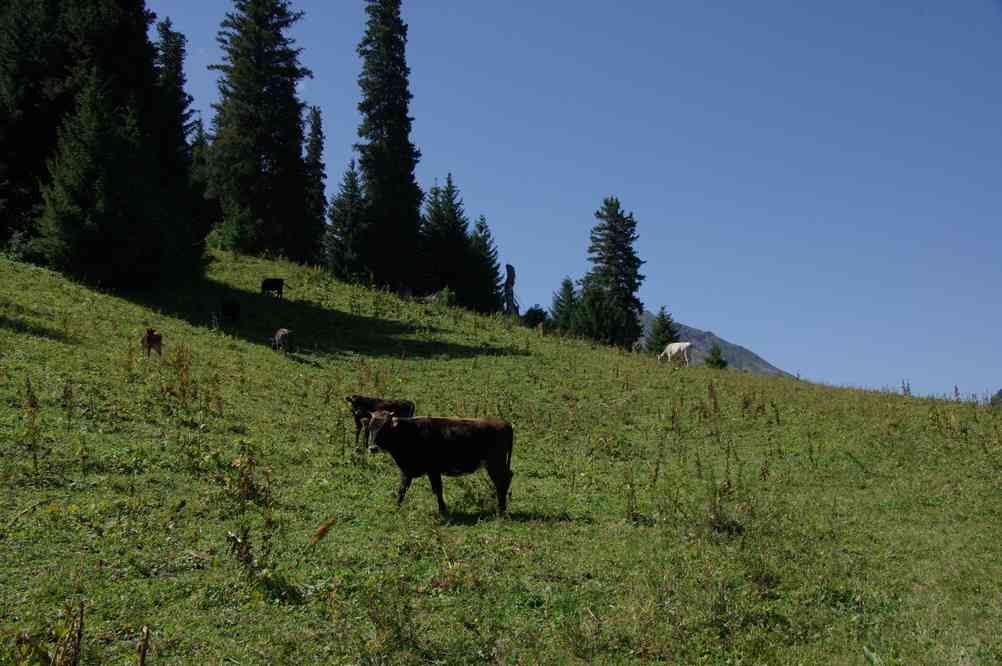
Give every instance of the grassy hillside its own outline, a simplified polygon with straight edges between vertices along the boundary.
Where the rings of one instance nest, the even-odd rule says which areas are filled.
[[[510,324],[332,282],[323,273],[283,263],[216,255],[206,285],[156,298],[98,294],[44,270],[0,260],[0,663],[12,663],[18,654],[71,648],[75,610],[83,604],[82,663],[134,663],[144,625],[149,631],[149,663],[669,663],[974,664],[1002,662],[1002,414],[981,407],[696,368],[671,371],[649,358],[548,336]],[[392,500],[398,477],[391,459],[357,450],[344,397],[352,392],[411,398],[421,414],[504,417],[515,425],[510,516],[497,520],[486,475],[444,479],[452,520],[440,520],[426,480],[417,480],[400,510]],[[265,338],[281,325],[296,330],[301,350],[288,359],[270,349]],[[222,296],[240,298],[244,319],[237,327],[215,327],[212,318]],[[164,358],[144,358],[137,341],[146,323],[164,331]],[[277,301],[255,293],[262,276],[285,276],[287,301]],[[329,532],[311,547],[315,529],[330,518]]]

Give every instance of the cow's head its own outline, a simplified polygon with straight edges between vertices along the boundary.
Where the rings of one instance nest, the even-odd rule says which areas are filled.
[[[367,428],[369,443],[369,453],[375,453],[381,450],[380,442],[385,431],[391,431],[396,427],[398,420],[395,416],[395,412],[380,410],[369,413]]]

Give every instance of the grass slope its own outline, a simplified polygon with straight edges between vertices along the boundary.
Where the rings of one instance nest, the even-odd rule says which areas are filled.
[[[98,293],[40,269],[0,259],[0,661],[73,649],[75,607],[83,602],[82,663],[134,663],[142,627],[148,626],[150,663],[671,663],[970,664],[1002,661],[1002,416],[983,407],[696,368],[670,371],[649,358],[531,332],[498,318],[484,318],[331,281],[324,273],[283,263],[216,254],[205,285],[153,299]],[[416,482],[399,510],[392,499],[398,476],[391,460],[355,449],[344,396],[353,393],[412,398],[421,414],[504,417],[515,425],[510,517],[498,520],[485,474],[444,481],[453,519],[441,521],[426,480]],[[244,320],[237,328],[214,328],[212,313],[223,296],[241,300]],[[280,325],[296,330],[300,352],[287,358],[269,349],[265,338]],[[164,332],[164,358],[143,358],[137,340],[147,322]],[[280,302],[255,293],[262,276],[285,276],[287,300]],[[330,518],[327,536],[310,546],[315,529]]]

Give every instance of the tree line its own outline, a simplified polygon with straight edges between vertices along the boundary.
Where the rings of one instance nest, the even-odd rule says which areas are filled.
[[[22,257],[108,287],[143,287],[200,277],[207,245],[252,254],[266,254],[328,267],[338,278],[420,294],[449,289],[457,304],[486,314],[503,309],[503,281],[496,243],[484,215],[471,224],[452,173],[423,193],[414,176],[422,152],[411,142],[409,71],[406,58],[407,26],[401,18],[401,0],[366,0],[366,26],[358,47],[361,120],[353,153],[330,202],[325,197],[324,137],[321,110],[300,100],[297,85],[311,76],[289,31],[305,15],[286,0],[235,0],[217,30],[223,60],[209,68],[218,71],[218,97],[209,128],[193,113],[184,67],[188,40],[166,18],[156,23],[155,40],[148,33],[156,18],[142,0],[90,0],[84,4],[49,0],[8,0],[0,9],[0,244]],[[554,299],[547,326],[612,345],[630,346],[640,335],[642,260],[635,253],[636,221],[614,196],[603,200],[587,253],[593,268],[575,286],[568,278]],[[658,335],[673,338],[672,328],[660,327]]]
[[[82,4],[50,0],[9,0],[0,7],[0,241],[12,253],[102,285],[134,287],[197,277],[203,269],[205,244],[252,254],[266,253],[304,263],[325,265],[342,278],[423,294],[450,286],[460,304],[486,313],[500,310],[502,281],[496,245],[485,217],[470,225],[451,174],[425,196],[413,175],[421,154],[411,141],[410,95],[406,57],[407,27],[400,15],[400,0],[366,0],[367,23],[359,45],[362,118],[352,160],[332,201],[325,197],[324,135],[320,108],[303,103],[296,86],[311,74],[288,32],[305,15],[286,0],[235,0],[217,30],[223,60],[209,68],[219,71],[219,95],[209,127],[193,114],[185,76],[186,38],[166,19],[156,22],[156,40],[148,36],[156,17],[141,0],[92,0]]]

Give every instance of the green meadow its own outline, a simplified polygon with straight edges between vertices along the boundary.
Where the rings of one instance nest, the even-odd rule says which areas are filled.
[[[487,317],[334,281],[322,270],[216,252],[204,283],[164,293],[104,293],[28,265],[0,258],[0,663],[70,663],[99,664],[151,664],[643,664],[990,664],[1002,662],[1002,412],[982,405],[842,388],[700,368],[670,368],[655,359],[526,329],[499,316]],[[500,518],[486,473],[443,480],[451,517],[441,519],[426,479],[415,480],[402,507],[395,506],[396,468],[391,458],[357,447],[345,397],[353,393],[413,399],[419,415],[493,416],[511,420],[515,433],[509,515]],[[280,326],[294,330],[298,348],[290,357],[272,350],[267,339]],[[145,357],[138,342],[147,325],[163,332],[163,356]],[[286,279],[284,301],[257,293],[263,277]],[[241,303],[240,323],[218,321],[222,298]]]

